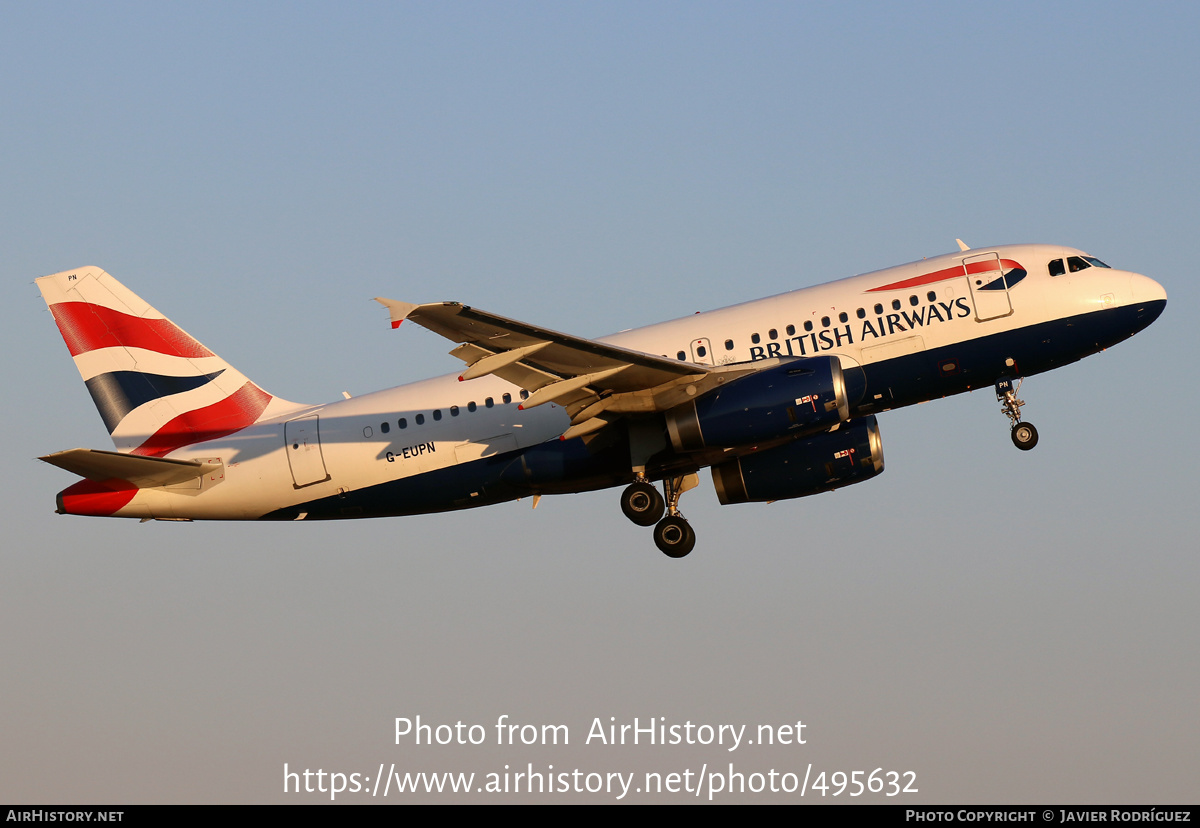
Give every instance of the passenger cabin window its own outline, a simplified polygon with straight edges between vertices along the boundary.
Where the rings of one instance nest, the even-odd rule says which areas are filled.
[[[418,425],[423,425],[425,421],[425,417],[424,417],[423,413],[418,413],[415,417],[415,423]]]
[[[527,400],[530,392],[525,389],[521,389],[520,395],[522,400]]]
[[[677,359],[681,361],[685,360],[686,356],[685,352],[681,350],[677,352]]]
[[[786,332],[789,337],[795,335],[796,329],[794,325],[790,324],[786,327]]]
[[[761,339],[760,335],[757,333],[753,333],[751,336],[751,340],[753,344],[758,344]]]
[[[882,315],[884,309],[882,304],[877,303],[874,306],[873,310],[876,315]]]
[[[901,303],[899,299],[894,299],[892,302],[892,306],[893,310],[901,310]]]
[[[1063,259],[1056,259],[1049,262],[1048,268],[1049,274],[1052,277],[1062,275],[1065,273]]]
[[[398,421],[398,425],[400,429],[407,429],[407,419],[402,417]]]
[[[485,407],[491,409],[494,405],[494,400],[491,396],[485,399]]]
[[[511,394],[506,392],[502,397],[503,404],[511,404],[512,400]]]
[[[468,411],[474,413],[477,409],[477,405],[475,401],[469,401],[467,407]]]
[[[917,295],[910,295],[910,305],[916,307],[919,303],[919,299]]]
[[[826,316],[827,317],[822,317],[821,322],[821,326],[826,328],[830,326],[831,322],[830,318]]]
[[[848,314],[845,312],[840,312],[839,315],[839,321],[842,323],[846,323],[848,320]]]
[[[814,326],[813,325],[813,321],[809,320],[804,322],[804,331],[812,331]]]
[[[440,409],[437,409],[432,412],[433,419],[436,421],[440,421],[442,418],[442,413]]]
[[[769,329],[768,335],[771,340],[776,340],[778,337],[778,333],[776,329]]]
[[[929,291],[927,294],[927,300],[932,303],[936,301],[936,293],[933,291]]]
[[[450,407],[451,416],[456,417],[459,415],[459,407],[455,405]]]
[[[725,344],[725,350],[729,351],[733,350],[734,346],[733,340],[727,339],[724,344]]]
[[[857,318],[861,319],[865,318],[866,314],[866,310],[863,308],[858,308],[856,312]]]
[[[389,432],[390,428],[390,424],[386,421],[385,421],[380,424],[380,428],[381,432],[385,434]]]

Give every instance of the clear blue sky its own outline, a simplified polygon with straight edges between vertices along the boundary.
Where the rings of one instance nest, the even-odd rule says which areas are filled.
[[[381,761],[414,770],[498,771],[504,765],[668,773],[732,760],[740,770],[915,770],[920,793],[902,802],[1158,802],[1195,800],[1200,684],[1194,364],[1197,354],[1194,240],[1200,215],[1198,7],[1187,3],[958,4],[458,3],[4,4],[0,9],[0,335],[7,357],[0,605],[0,801],[74,802],[306,802],[282,796],[283,765],[374,774]],[[958,236],[975,246],[1032,240],[1068,244],[1161,281],[1171,298],[1162,319],[1129,343],[1025,384],[1026,413],[1043,435],[1036,452],[1016,453],[990,390],[881,416],[887,472],[873,482],[807,500],[720,508],[707,478],[683,502],[701,543],[686,561],[667,561],[618,511],[615,490],[455,514],[315,526],[139,523],[55,517],[53,496],[73,478],[32,458],[70,446],[109,447],[108,438],[31,279],[77,265],[99,264],[273,393],[314,403],[456,370],[444,341],[419,329],[391,332],[373,295],[420,302],[453,299],[589,337],[948,251]],[[745,724],[806,722],[807,746],[786,748],[605,748],[581,744],[593,717]],[[420,748],[392,743],[394,717],[434,721],[567,723],[573,744],[556,748]]]

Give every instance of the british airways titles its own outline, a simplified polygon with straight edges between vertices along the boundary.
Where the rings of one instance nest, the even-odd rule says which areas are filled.
[[[751,360],[757,360],[786,356],[805,356],[889,335],[959,318],[971,317],[973,311],[964,296],[948,302],[932,301],[907,309],[863,319],[857,340],[854,336],[853,323],[848,322],[821,330],[795,335],[780,341],[750,347]]]

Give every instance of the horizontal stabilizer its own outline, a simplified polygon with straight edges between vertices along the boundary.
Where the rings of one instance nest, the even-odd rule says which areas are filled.
[[[102,482],[116,478],[127,481],[137,488],[149,488],[176,484],[197,478],[207,473],[219,471],[222,467],[220,463],[176,460],[134,455],[108,451],[77,448],[40,457],[41,460],[93,481]]]

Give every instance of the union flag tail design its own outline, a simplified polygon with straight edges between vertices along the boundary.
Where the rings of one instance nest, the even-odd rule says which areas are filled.
[[[99,267],[84,267],[36,279],[37,283],[79,371],[119,452],[160,458],[181,447],[228,435],[296,405],[274,397],[205,347]]]

